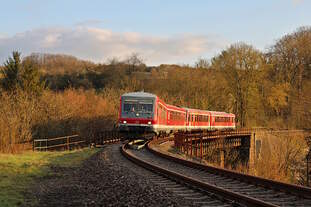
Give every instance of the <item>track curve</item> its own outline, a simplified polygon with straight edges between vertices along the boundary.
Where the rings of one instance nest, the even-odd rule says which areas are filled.
[[[169,156],[154,150],[149,145],[154,144],[158,141],[154,141],[148,144],[148,149],[145,149],[138,151],[127,149],[125,145],[121,148],[122,154],[137,164],[163,175],[165,174],[171,178],[179,181],[198,189],[211,195],[216,195],[227,201],[222,203],[225,205],[236,205],[238,204],[248,206],[311,206],[311,189],[303,187],[281,183],[238,173],[232,171],[211,167]]]
[[[206,200],[200,201],[203,205],[213,206],[211,205],[211,201],[216,204],[215,206],[261,206],[268,207],[277,206],[267,203],[263,202],[263,201],[246,196],[226,190],[220,187],[214,186],[203,182],[199,180],[168,169],[164,167],[151,163],[145,155],[153,155],[145,149],[139,151],[128,149],[124,144],[121,149],[121,153],[130,160],[139,165],[150,170],[166,177],[177,182],[177,183],[181,183],[185,186],[189,186],[190,189],[196,189],[201,192],[202,192]],[[199,200],[203,200],[200,197]]]

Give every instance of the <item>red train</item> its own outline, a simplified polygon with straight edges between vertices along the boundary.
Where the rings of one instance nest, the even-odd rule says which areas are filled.
[[[188,131],[199,130],[226,130],[235,129],[235,115],[230,113],[211,111],[202,110],[179,107],[167,104],[157,97],[156,95],[144,92],[130,92],[122,95],[120,99],[120,106],[118,126],[121,132],[152,132],[158,134],[163,132],[165,133],[169,133],[180,130]]]

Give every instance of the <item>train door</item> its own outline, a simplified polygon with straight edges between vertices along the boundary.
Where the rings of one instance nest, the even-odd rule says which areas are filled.
[[[165,108],[163,108],[163,113],[164,125],[167,125],[167,109]]]
[[[167,125],[170,125],[170,114],[169,110],[166,111],[167,117]]]
[[[160,112],[159,107],[161,106],[158,105],[156,113],[157,113],[157,124],[161,124],[160,116]]]
[[[189,125],[192,126],[193,126],[193,114],[190,114],[189,120],[190,119]]]

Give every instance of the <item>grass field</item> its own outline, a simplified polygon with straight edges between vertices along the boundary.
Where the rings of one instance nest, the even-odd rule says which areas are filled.
[[[99,150],[96,149],[82,149],[84,150],[79,150],[64,152],[28,152],[14,155],[10,154],[0,154],[0,207],[7,206],[20,206],[24,204],[25,200],[24,196],[34,183],[35,179],[38,178],[43,177],[51,173],[50,166],[71,167],[78,166],[81,162],[89,157],[93,154]],[[33,200],[33,204],[37,203]]]

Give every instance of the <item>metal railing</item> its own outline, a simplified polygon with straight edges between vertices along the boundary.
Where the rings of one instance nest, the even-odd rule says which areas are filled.
[[[119,141],[121,141],[122,137],[118,131],[114,130],[106,130],[96,133],[94,137],[89,138],[85,138],[80,136],[81,135],[73,135],[54,138],[38,139],[34,139],[33,142],[33,151],[41,151],[62,150],[70,150],[74,148],[89,146],[99,146],[107,144],[115,143]]]
[[[233,131],[221,131],[193,133],[189,132],[178,132],[174,134],[174,145],[179,151],[191,156],[197,157],[202,159],[209,151],[210,147],[222,149],[244,145],[246,144],[249,145],[249,143],[245,143],[243,139],[245,137],[250,137],[252,133],[248,130],[237,130]]]
[[[86,145],[87,143],[85,139],[78,135],[72,135],[68,136],[54,138],[40,139],[34,139],[33,142],[33,151],[40,151],[59,150],[69,150],[78,147],[82,147]]]

